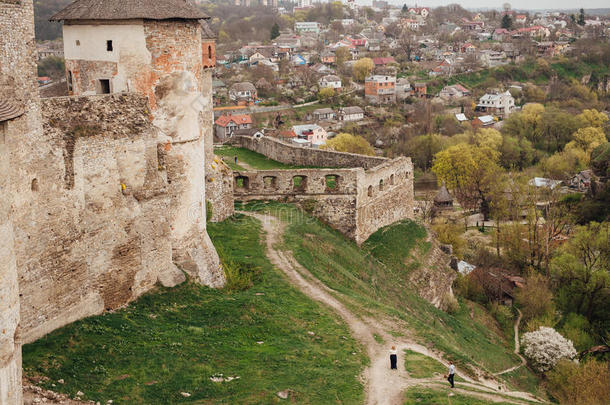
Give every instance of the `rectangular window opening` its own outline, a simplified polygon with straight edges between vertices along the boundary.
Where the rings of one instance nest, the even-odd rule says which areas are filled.
[[[106,43],[107,50],[108,52],[112,52],[113,50],[113,41],[111,40],[107,40]]]

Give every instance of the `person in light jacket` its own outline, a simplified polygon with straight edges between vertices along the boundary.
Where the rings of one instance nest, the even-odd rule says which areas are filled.
[[[455,367],[453,363],[451,362],[450,361],[447,378],[448,382],[451,384],[451,388],[454,388],[454,381]]]

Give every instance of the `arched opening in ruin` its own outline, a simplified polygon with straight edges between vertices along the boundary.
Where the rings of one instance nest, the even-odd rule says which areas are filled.
[[[368,197],[372,197],[373,195],[373,188],[370,184],[370,186],[368,186]]]
[[[208,59],[212,59],[212,47],[210,46],[208,46]]]
[[[307,183],[307,178],[306,176],[296,175],[298,176],[293,176],[292,180],[293,190],[296,191],[303,191],[306,189]]]
[[[379,182],[379,190],[382,191],[383,191],[384,187],[384,183],[383,179],[380,179]]]
[[[263,179],[264,189],[269,190],[273,190],[277,189],[277,177],[275,176],[264,176]]]
[[[325,182],[326,190],[329,191],[337,191],[339,187],[340,176],[336,175],[326,175],[325,178]]]
[[[249,178],[246,176],[235,176],[235,181],[234,186],[236,189],[247,190],[249,187]]]
[[[394,185],[394,174],[391,174],[390,178],[389,179],[389,183],[390,185]]]
[[[34,191],[38,191],[39,189],[38,181],[37,178],[34,178],[31,183],[31,190]]]

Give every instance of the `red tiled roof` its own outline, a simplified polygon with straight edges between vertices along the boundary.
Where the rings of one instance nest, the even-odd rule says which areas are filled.
[[[391,63],[396,63],[395,59],[392,57],[377,57],[372,59],[375,65],[385,65]]]
[[[231,121],[238,125],[247,124],[252,124],[252,119],[249,115],[245,114],[243,115],[222,115],[217,119],[215,123],[220,126],[225,128]]]

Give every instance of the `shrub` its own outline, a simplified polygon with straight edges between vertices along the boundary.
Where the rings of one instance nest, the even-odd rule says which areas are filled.
[[[561,333],[567,338],[573,341],[575,348],[579,351],[586,350],[595,344],[594,340],[587,331],[590,330],[590,323],[584,316],[574,313],[569,313],[561,329]]]
[[[549,390],[556,399],[562,404],[577,404],[598,405],[607,404],[610,397],[610,369],[606,363],[591,360],[581,364],[565,360],[561,360],[556,366],[547,376],[548,380],[547,385]]]
[[[498,304],[497,302],[493,302],[490,307],[490,314],[496,319],[500,326],[503,331],[508,334],[513,327],[514,315],[509,307],[502,305]]]
[[[262,273],[260,267],[247,263],[239,263],[224,259],[222,263],[226,278],[225,290],[231,292],[245,290],[253,286],[254,282],[255,281],[259,280]]]
[[[456,293],[461,296],[469,300],[483,304],[484,304],[488,301],[483,288],[476,279],[466,276],[458,275],[455,281],[454,286]]]
[[[432,227],[434,232],[435,232],[440,243],[452,245],[453,251],[456,256],[460,258],[463,256],[463,252],[465,247],[465,242],[461,235],[462,227],[456,224],[437,224]]]
[[[454,314],[459,310],[460,306],[458,301],[452,294],[448,293],[446,293],[443,297],[443,304],[442,304],[445,309],[446,312],[450,314]]]
[[[524,287],[517,289],[515,296],[516,301],[522,312],[524,321],[528,321],[534,318],[543,316],[554,312],[553,295],[549,287],[548,279],[539,273],[532,272],[526,278]]]
[[[522,336],[522,344],[524,348],[524,354],[530,361],[535,368],[541,372],[547,371],[553,368],[559,360],[564,358],[573,359],[576,355],[576,351],[571,341],[566,339],[560,334],[552,328],[546,327],[541,327],[536,331],[527,333]]]

